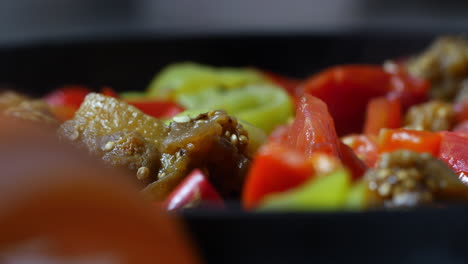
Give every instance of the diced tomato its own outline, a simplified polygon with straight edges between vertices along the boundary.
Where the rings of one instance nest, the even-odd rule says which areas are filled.
[[[168,210],[174,210],[191,207],[197,207],[207,205],[211,207],[224,207],[224,203],[222,199],[208,180],[201,170],[197,169],[191,172],[167,198],[163,204],[163,207]]]
[[[184,111],[184,109],[175,102],[167,101],[156,100],[150,99],[152,100],[137,100],[139,101],[134,100],[128,101],[129,104],[134,106],[146,114],[152,116],[156,118],[170,118]]]
[[[356,153],[357,157],[364,161],[365,164],[369,167],[373,167],[378,158],[378,149],[376,141],[373,136],[361,135],[350,135],[342,139],[342,142],[347,145]]]
[[[340,153],[339,140],[337,136],[333,120],[328,111],[327,105],[319,99],[306,93],[301,99],[296,112],[296,117],[289,131],[287,144],[293,149],[305,154],[308,158],[316,151],[330,154],[337,157],[340,157]]]
[[[379,97],[370,100],[367,107],[366,119],[364,129],[364,133],[369,135],[373,135],[377,136],[382,128],[397,128],[401,127],[402,119],[402,114],[401,105],[398,98],[391,99],[384,97]]]
[[[438,156],[441,139],[441,134],[427,131],[421,131],[402,129],[383,129],[379,135],[378,144],[380,153],[385,152],[390,152],[395,151],[399,149],[405,149],[414,151],[419,152],[426,152],[430,153],[435,156]]]
[[[381,66],[359,65],[346,65],[331,68],[312,76],[303,83],[299,91],[299,95],[308,94],[318,97],[328,105],[331,116],[334,118],[338,134],[343,135],[360,132],[364,123],[366,106],[370,99],[376,97],[383,96],[390,91],[390,74],[384,71]]]
[[[454,127],[453,131],[457,132],[460,131],[468,132],[468,120],[467,120],[465,121],[464,121],[458,124]]]
[[[463,121],[468,120],[468,99],[463,101],[462,101],[455,104],[454,106],[454,110],[456,114],[456,118],[458,122],[462,122]]]
[[[106,86],[101,89],[101,94],[105,95],[106,96],[117,98],[119,98],[119,97],[118,93],[111,88],[111,87]]]
[[[280,75],[269,71],[263,70],[262,69],[262,74],[268,79],[272,82],[281,87],[285,89],[290,95],[295,96],[297,91],[296,91],[299,86],[301,82],[301,80],[291,78],[283,76]]]
[[[442,136],[439,158],[443,161],[455,171],[463,182],[468,184],[468,133],[460,132],[441,132]]]
[[[360,160],[350,147],[340,142],[341,160],[343,163],[351,172],[354,180],[361,178],[368,168],[366,164],[361,160]]]
[[[49,105],[54,106],[67,106],[76,109],[78,109],[86,96],[91,91],[84,86],[76,85],[69,85],[58,89],[45,96],[44,99]]]
[[[246,179],[242,196],[242,201],[244,208],[249,209],[256,207],[263,197],[269,194],[285,191],[300,185],[313,176],[314,172],[312,162],[308,161],[307,157],[300,152],[294,150],[283,145],[272,142],[262,147],[254,159]]]

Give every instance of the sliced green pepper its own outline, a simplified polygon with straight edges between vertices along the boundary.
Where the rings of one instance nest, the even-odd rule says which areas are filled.
[[[315,178],[301,186],[292,190],[285,192],[268,196],[263,200],[259,208],[261,210],[275,210],[298,211],[321,210],[333,210],[343,208],[346,204],[347,199],[351,186],[351,175],[346,169],[339,169],[330,174]]]
[[[221,109],[226,111],[230,114],[240,119],[248,122],[262,129],[267,133],[271,132],[276,126],[286,123],[289,118],[293,116],[293,104],[291,99],[287,93],[281,88],[267,84],[260,85],[250,85],[231,90],[208,89],[195,94],[181,94],[177,101],[183,106],[188,109]]]
[[[206,89],[217,88],[230,89],[239,87],[254,83],[264,83],[268,81],[262,75],[254,69],[232,68],[216,68],[189,62],[184,62],[170,65],[161,71],[152,81],[148,89],[148,95],[166,99],[172,99],[178,95],[186,93],[196,93]]]

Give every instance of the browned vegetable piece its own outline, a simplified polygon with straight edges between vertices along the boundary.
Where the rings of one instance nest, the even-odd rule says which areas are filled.
[[[193,119],[181,120],[186,122],[175,122],[171,123],[168,135],[163,142],[163,157],[162,162],[163,166],[160,173],[166,175],[158,181],[148,186],[144,192],[154,199],[159,199],[163,189],[169,189],[165,186],[171,186],[171,190],[177,184],[194,168],[203,168],[207,169],[210,180],[221,194],[228,197],[238,195],[241,189],[247,170],[250,165],[250,160],[246,153],[248,142],[248,134],[238,122],[236,119],[229,116],[223,111],[214,111],[200,115]]]
[[[420,130],[433,131],[437,131],[450,130],[454,125],[456,121],[456,116],[452,104],[436,100],[434,100],[429,102],[411,107],[406,114],[405,119],[405,127],[409,129]]]
[[[442,162],[436,159],[427,153],[418,153],[406,150],[401,150],[395,152],[382,154],[381,158],[376,169],[371,169],[366,173],[365,177],[370,193],[370,203],[374,206],[397,207],[409,207],[426,204],[436,201],[468,201],[468,187],[461,183],[455,173]]]
[[[144,189],[144,193],[152,200],[162,200],[183,180],[192,169],[199,168],[207,171],[211,181],[222,195],[227,196],[239,194],[250,160],[246,153],[249,141],[247,133],[235,118],[230,117],[224,111],[215,111],[197,116],[196,118],[180,117],[167,126],[162,122],[144,114],[137,109],[117,99],[98,94],[88,95],[73,119],[64,123],[59,130],[59,134],[73,142],[80,147],[86,149],[92,154],[101,157],[108,165],[127,168],[142,182],[149,185]]]
[[[432,98],[444,100],[452,100],[461,88],[461,84],[463,80],[468,78],[468,40],[461,37],[447,36],[438,38],[425,52],[409,60],[407,66],[410,73],[415,76],[427,79],[432,83],[431,92]]]
[[[161,155],[160,143],[167,134],[168,129],[162,122],[144,114],[136,108],[114,98],[94,93],[88,94],[73,119],[66,122],[60,127],[59,134],[63,137],[68,139],[80,147],[87,150],[92,154],[101,157],[108,164],[112,166],[125,167],[129,169],[139,178],[146,182],[151,179],[156,180],[159,169],[159,159]]]

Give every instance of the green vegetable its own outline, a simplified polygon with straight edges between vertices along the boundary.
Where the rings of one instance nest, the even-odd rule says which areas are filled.
[[[254,83],[265,83],[266,81],[262,74],[252,69],[234,68],[216,68],[189,62],[184,62],[170,65],[161,71],[152,81],[148,89],[148,95],[165,99],[172,99],[180,94],[191,93],[197,93],[206,89],[219,88],[230,89],[239,87]]]
[[[344,169],[339,169],[330,174],[315,178],[296,188],[286,192],[269,195],[263,200],[259,208],[261,211],[268,210],[305,211],[314,210],[333,210],[343,208],[346,204],[350,189],[351,189],[351,177],[349,172]]]
[[[177,100],[180,104],[188,109],[221,109],[226,111],[231,115],[248,122],[262,129],[267,133],[271,132],[276,126],[286,123],[293,115],[293,106],[292,101],[288,94],[281,88],[267,84],[260,85],[250,85],[231,90],[210,89],[194,94],[181,94]]]
[[[367,182],[361,181],[358,182],[353,184],[353,185],[348,195],[346,204],[346,208],[349,209],[354,210],[358,210],[365,209],[367,205],[368,193],[368,189],[366,183]]]

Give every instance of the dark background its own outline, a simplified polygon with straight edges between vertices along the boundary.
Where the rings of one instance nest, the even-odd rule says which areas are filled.
[[[248,33],[259,35],[271,32],[293,34],[299,32],[354,32],[358,31],[377,32],[395,31],[400,32],[465,32],[468,28],[468,1],[444,0],[407,0],[403,1],[389,0],[292,0],[288,1],[272,0],[93,0],[1,0],[0,5],[0,44],[57,39],[97,36],[112,38],[120,38],[130,35],[146,34],[157,35],[194,35]]]

